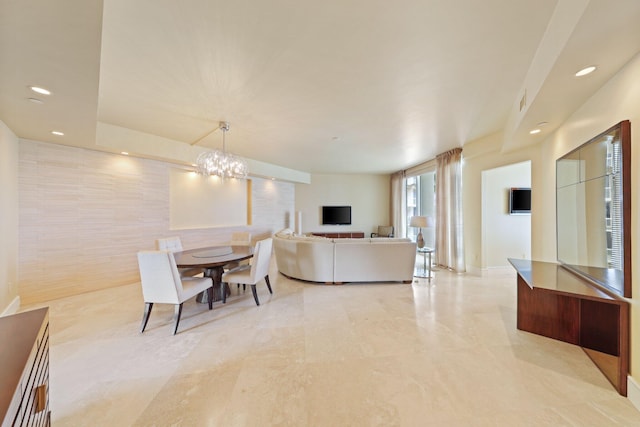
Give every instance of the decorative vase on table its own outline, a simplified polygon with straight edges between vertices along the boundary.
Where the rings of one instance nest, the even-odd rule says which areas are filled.
[[[422,228],[427,226],[427,216],[411,216],[409,227],[414,227],[419,229],[416,239],[416,243],[418,248],[423,248],[425,244],[424,239],[422,233]]]

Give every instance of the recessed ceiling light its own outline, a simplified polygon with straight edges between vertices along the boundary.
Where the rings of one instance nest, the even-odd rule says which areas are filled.
[[[124,151],[122,151],[121,154],[124,155],[129,155],[129,153]]]
[[[53,135],[62,136],[64,135],[64,133],[60,131],[51,131],[51,132]]]
[[[589,66],[575,73],[576,78],[577,77],[581,77],[589,74],[596,70],[596,66]]]
[[[33,91],[40,94],[46,95],[50,95],[51,93],[48,89],[36,86],[30,86],[29,88]]]
[[[30,97],[32,98],[27,98],[29,101],[37,104],[43,104],[44,102],[44,101],[37,98],[34,98]]]
[[[537,134],[541,132],[541,130],[539,129],[534,129],[529,132],[529,133],[533,135],[533,134]]]

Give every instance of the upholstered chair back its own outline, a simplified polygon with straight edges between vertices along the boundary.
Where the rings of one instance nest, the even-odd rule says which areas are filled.
[[[180,237],[176,236],[174,237],[164,238],[156,240],[156,249],[161,251],[165,251],[178,252],[183,251],[183,248]]]
[[[378,237],[392,237],[394,233],[394,227],[392,226],[378,226],[378,231],[377,233]]]
[[[250,272],[251,281],[254,283],[268,275],[272,248],[272,238],[268,238],[257,242],[254,251],[253,261],[251,265],[251,274]]]
[[[180,304],[182,300],[182,283],[172,251],[142,251],[138,253],[138,259],[143,295],[145,302]]]

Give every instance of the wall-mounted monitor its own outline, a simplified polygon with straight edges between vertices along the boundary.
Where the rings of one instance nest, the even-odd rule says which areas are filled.
[[[531,188],[511,188],[509,195],[509,214],[531,214]]]
[[[351,225],[351,206],[322,206],[322,225]]]

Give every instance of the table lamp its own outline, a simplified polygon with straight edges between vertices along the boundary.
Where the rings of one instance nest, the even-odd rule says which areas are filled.
[[[413,227],[419,228],[418,234],[416,238],[417,248],[424,248],[424,240],[421,229],[427,226],[427,216],[412,216],[410,220],[410,226]]]

